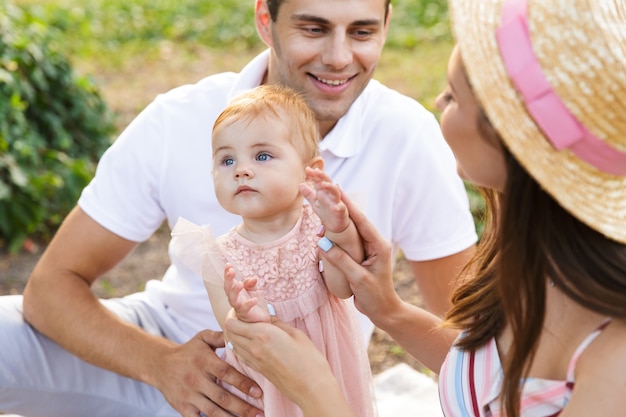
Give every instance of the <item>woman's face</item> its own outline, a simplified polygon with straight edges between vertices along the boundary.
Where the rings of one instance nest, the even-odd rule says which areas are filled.
[[[494,130],[486,121],[480,122],[481,116],[480,106],[468,82],[464,72],[458,47],[455,47],[451,55],[448,68],[448,87],[437,97],[436,104],[441,113],[441,128],[444,137],[454,153],[457,161],[457,172],[462,178],[480,186],[503,191],[506,180],[506,167],[502,145]],[[479,128],[479,123],[484,123],[484,128]]]

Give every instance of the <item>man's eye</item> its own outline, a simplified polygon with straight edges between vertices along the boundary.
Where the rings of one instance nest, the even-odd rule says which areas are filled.
[[[321,27],[317,26],[307,26],[302,29],[307,33],[311,35],[320,35],[324,33],[325,33],[325,29]]]
[[[353,32],[355,37],[360,38],[368,38],[372,36],[373,32],[372,30],[366,29],[358,29],[360,30],[356,30]]]

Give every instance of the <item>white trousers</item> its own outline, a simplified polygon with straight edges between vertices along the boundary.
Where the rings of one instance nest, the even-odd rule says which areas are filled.
[[[18,414],[29,417],[171,417],[179,415],[167,402],[161,393],[151,386],[88,364],[69,353],[52,341],[35,330],[23,320],[22,295],[0,296],[0,412]],[[101,301],[105,306],[127,321],[135,324],[152,334],[168,337],[171,333],[159,318],[159,313],[144,300],[142,293],[126,297]]]

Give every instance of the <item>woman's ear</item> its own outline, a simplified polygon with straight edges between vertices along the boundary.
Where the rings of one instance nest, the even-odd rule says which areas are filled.
[[[255,5],[255,22],[257,31],[262,41],[269,47],[273,47],[271,32],[271,17],[267,5],[266,0],[256,0]]]

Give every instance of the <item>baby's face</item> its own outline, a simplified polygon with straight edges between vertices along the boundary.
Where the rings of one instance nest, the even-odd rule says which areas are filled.
[[[257,117],[253,119],[237,120],[230,124],[219,126],[213,133],[213,178],[218,201],[226,210],[244,217],[270,220],[272,216],[278,216],[288,210],[301,208],[302,200],[299,191],[299,186],[305,179],[305,164],[297,149],[293,146],[289,129],[280,119],[267,117]]]

